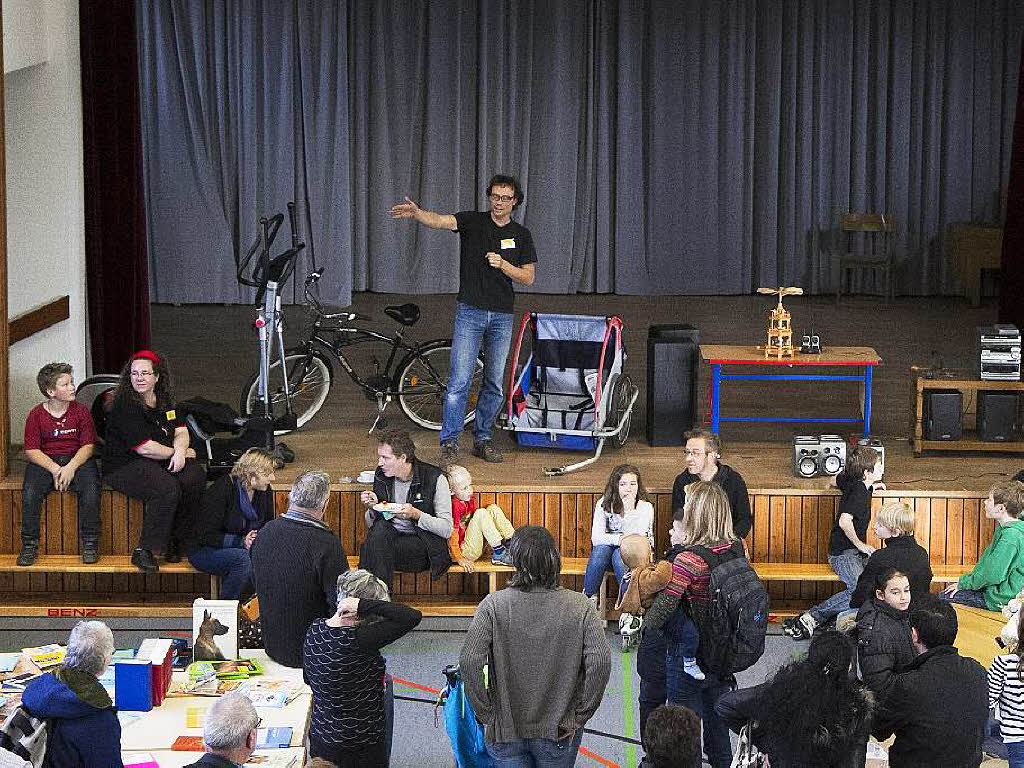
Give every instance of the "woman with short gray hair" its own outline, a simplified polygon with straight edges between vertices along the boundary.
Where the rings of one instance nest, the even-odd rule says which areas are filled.
[[[387,766],[390,747],[386,724],[386,663],[379,650],[412,630],[421,621],[422,613],[408,606],[388,601],[387,585],[367,571],[360,569],[341,574],[338,579],[338,607],[334,616],[314,622],[307,631],[303,655],[303,675],[313,694],[313,709],[309,734],[310,756],[326,758],[341,768]]]
[[[110,662],[114,648],[112,633],[106,625],[98,621],[76,623],[70,634],[64,663],[53,672],[34,679],[27,685],[21,702],[31,715],[49,721],[46,757],[43,765],[58,768],[86,768],[99,765],[121,768],[120,740],[121,728],[109,696],[98,680]]]

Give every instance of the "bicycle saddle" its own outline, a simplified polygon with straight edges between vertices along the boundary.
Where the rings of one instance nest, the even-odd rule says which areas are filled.
[[[403,325],[410,326],[416,323],[420,317],[420,309],[417,304],[410,303],[406,303],[401,305],[393,305],[384,307],[384,313],[389,317]]]

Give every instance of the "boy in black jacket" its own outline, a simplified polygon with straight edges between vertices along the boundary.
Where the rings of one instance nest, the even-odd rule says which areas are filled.
[[[787,619],[782,626],[786,634],[798,640],[810,639],[816,627],[849,610],[851,597],[864,567],[864,559],[876,550],[865,541],[871,514],[871,496],[874,488],[885,489],[881,483],[882,463],[880,454],[872,448],[861,445],[854,449],[845,469],[836,478],[836,485],[842,492],[837,517],[830,534],[827,555],[829,565],[846,585],[846,589],[830,597],[796,618]]]
[[[867,559],[850,601],[851,608],[859,608],[872,597],[877,578],[887,569],[896,569],[909,578],[912,599],[930,593],[932,575],[929,553],[914,539],[915,525],[915,513],[905,502],[893,501],[884,505],[877,515],[875,529],[876,534],[883,543],[883,547],[877,550]]]

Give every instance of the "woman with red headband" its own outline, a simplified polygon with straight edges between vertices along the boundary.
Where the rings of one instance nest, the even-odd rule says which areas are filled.
[[[195,459],[195,451],[189,447],[189,434],[183,420],[177,417],[171,391],[170,373],[166,364],[156,352],[145,350],[133,354],[122,370],[111,410],[107,418],[103,462],[104,481],[114,489],[145,502],[141,537],[132,555],[132,563],[143,571],[150,572],[159,570],[153,551],[163,552],[165,561],[171,563],[181,560],[181,552],[192,538],[200,502],[205,485],[205,471]]]

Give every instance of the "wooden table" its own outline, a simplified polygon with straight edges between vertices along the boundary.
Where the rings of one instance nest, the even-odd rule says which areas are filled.
[[[913,451],[916,456],[927,450],[964,451],[968,450],[1016,453],[1024,452],[1024,441],[983,441],[977,438],[977,429],[965,428],[963,440],[928,440],[924,438],[924,402],[925,392],[938,389],[949,389],[958,390],[964,393],[964,400],[969,404],[963,414],[972,419],[976,413],[977,394],[982,391],[1009,391],[1024,394],[1024,382],[1015,381],[982,380],[974,378],[967,378],[968,372],[957,373],[957,379],[930,379],[916,375],[913,433]],[[916,374],[919,369],[911,366],[911,372]]]
[[[185,727],[186,708],[190,706],[202,706],[208,708],[216,701],[214,697],[174,697],[164,699],[162,704],[148,712],[141,713],[141,717],[125,725],[122,730],[121,746],[123,752],[153,752],[170,751],[174,740],[180,735],[202,736],[202,728],[189,729]],[[261,727],[293,727],[291,747],[302,747],[306,736],[311,712],[312,696],[309,688],[305,685],[303,692],[283,708],[258,707],[257,710],[263,721]],[[243,650],[240,657],[257,659],[265,671],[263,677],[283,679],[296,683],[302,683],[302,670],[285,667],[271,660],[263,650]],[[185,680],[186,672],[177,670],[174,674],[175,681]],[[193,760],[198,759],[199,753],[183,753],[193,755]]]
[[[839,423],[860,423],[865,437],[870,434],[873,370],[882,360],[871,347],[831,347],[816,355],[795,353],[793,357],[765,357],[763,351],[754,346],[714,345],[700,345],[702,358],[710,364],[712,371],[711,409],[712,413],[711,431],[718,434],[720,422]],[[861,419],[829,419],[806,417],[774,418],[760,417],[721,417],[720,412],[721,384],[725,381],[763,381],[777,384],[790,381],[839,382],[858,382],[862,384]],[[723,373],[722,369],[736,366],[765,366],[768,370],[757,373]],[[820,372],[818,368],[860,369],[857,374]],[[813,369],[814,373],[791,373],[792,368]]]
[[[1000,269],[1001,263],[1003,228],[996,225],[965,222],[957,222],[949,225],[951,262],[960,275],[962,287],[972,306],[980,305],[981,281],[981,273],[983,269]]]
[[[987,668],[995,656],[1005,652],[995,643],[995,638],[999,636],[1006,622],[1000,612],[954,604],[958,620],[958,632],[955,646],[963,656],[973,658]]]
[[[147,750],[140,752],[127,750],[122,752],[123,761],[131,755],[149,754],[160,768],[182,768],[191,764],[200,759],[203,753],[197,752],[153,750]],[[261,755],[286,755],[293,759],[292,768],[302,768],[305,762],[305,749],[301,747],[290,747],[285,749],[265,750],[260,750],[254,753],[250,761],[257,759]]]

